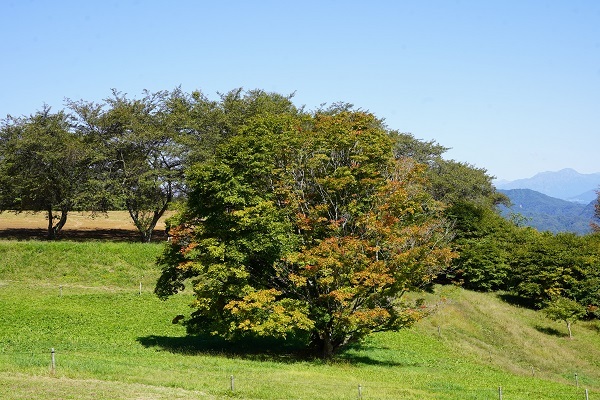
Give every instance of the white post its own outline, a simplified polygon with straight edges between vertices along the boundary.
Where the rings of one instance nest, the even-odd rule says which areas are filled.
[[[588,400],[589,400],[589,394],[588,389],[585,389],[585,399]]]
[[[235,389],[234,384],[234,377],[232,374],[230,377],[230,388],[233,393]]]
[[[362,400],[362,387],[359,383],[358,388],[358,399],[361,400]]]
[[[501,385],[498,389],[499,395],[499,400],[502,400],[503,398],[502,388]]]
[[[55,371],[56,366],[55,359],[55,350],[53,347],[51,350],[51,372],[54,373]]]

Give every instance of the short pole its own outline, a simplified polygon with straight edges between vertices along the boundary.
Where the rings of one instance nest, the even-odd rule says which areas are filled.
[[[360,383],[358,386],[358,399],[361,400],[362,400],[362,387]]]
[[[139,295],[143,294],[142,293],[142,283],[140,280],[139,287]]]
[[[63,293],[63,287],[61,284],[59,287],[60,293],[60,297],[62,297]]]
[[[51,350],[51,372],[54,373],[56,368],[55,355],[55,350],[53,347]]]
[[[502,400],[503,398],[502,388],[501,385],[498,389],[499,396],[499,400]]]
[[[578,375],[579,374],[575,373],[576,387],[579,387],[579,384]]]
[[[588,389],[585,389],[585,400],[589,400],[589,394]]]
[[[230,389],[233,393],[235,390],[234,381],[234,377],[232,374],[230,377]]]

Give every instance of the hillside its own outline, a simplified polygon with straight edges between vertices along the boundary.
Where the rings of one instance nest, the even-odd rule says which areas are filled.
[[[574,340],[568,340],[564,325],[546,319],[539,313],[505,303],[498,295],[472,292],[453,286],[438,287],[434,293],[425,294],[429,303],[437,305],[434,313],[411,329],[372,335],[364,344],[346,350],[332,363],[302,357],[287,348],[291,343],[248,342],[234,345],[207,337],[187,337],[182,327],[171,323],[174,315],[189,312],[190,293],[183,293],[163,303],[150,292],[159,272],[153,261],[162,248],[159,244],[50,242],[0,240],[0,294],[3,309],[0,315],[0,398],[7,399],[225,399],[342,399],[357,398],[359,389],[364,399],[468,399],[497,398],[500,385],[506,399],[583,399],[586,387],[591,399],[600,397],[600,324],[595,320],[574,325]],[[50,371],[50,348],[56,349],[56,370]]]
[[[529,189],[514,189],[510,190],[498,190],[508,196],[512,204],[510,208],[504,206],[500,206],[500,211],[503,216],[508,218],[513,214],[519,214],[527,219],[522,224],[533,227],[541,231],[549,231],[554,233],[563,232],[573,232],[579,234],[586,234],[591,232],[590,223],[594,216],[594,205],[595,201],[588,204],[582,204],[551,197],[536,191]]]

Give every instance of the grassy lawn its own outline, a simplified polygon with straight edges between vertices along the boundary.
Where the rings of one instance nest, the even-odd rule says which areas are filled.
[[[588,387],[590,399],[600,399],[600,326],[596,321],[574,324],[574,340],[568,340],[563,325],[545,319],[541,314],[504,303],[496,295],[470,292],[456,287],[441,287],[427,297],[440,305],[436,313],[413,328],[398,332],[373,335],[359,346],[348,349],[331,363],[291,356],[283,343],[241,343],[234,346],[218,340],[204,337],[186,338],[184,327],[170,323],[175,315],[189,313],[190,293],[184,293],[162,302],[151,293],[159,272],[154,262],[163,245],[120,242],[48,242],[1,240],[0,245],[0,399],[225,399],[357,399],[360,385],[363,399],[497,399],[500,385],[505,399],[584,399],[584,389]],[[56,370],[51,372],[51,348],[55,348]],[[233,375],[234,391],[230,388]]]

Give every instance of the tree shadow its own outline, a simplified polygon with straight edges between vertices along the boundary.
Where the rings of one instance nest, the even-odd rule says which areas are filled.
[[[187,356],[204,355],[216,355],[262,361],[268,361],[287,362],[291,363],[309,360],[317,360],[313,352],[308,351],[299,339],[286,340],[269,338],[244,338],[234,341],[229,341],[219,337],[206,335],[189,335],[181,337],[174,337],[151,335],[137,338],[138,343],[147,348],[156,348],[160,350]]]
[[[597,333],[600,334],[600,324],[596,323],[592,324],[590,324],[586,326],[588,329]]]
[[[536,302],[531,299],[521,296],[515,294],[507,293],[501,293],[497,295],[501,300],[509,304],[520,307],[530,309],[537,309]]]
[[[342,360],[350,364],[360,364],[372,366],[397,367],[419,367],[423,365],[415,362],[401,362],[390,360],[380,359],[374,358],[364,354],[358,354],[351,352],[346,351],[342,353],[338,356],[339,360]],[[362,350],[365,351],[364,347]]]
[[[537,325],[534,328],[539,332],[549,335],[553,336],[562,337],[568,337],[568,334],[554,328],[545,326]]]
[[[130,242],[140,242],[140,235],[137,231],[130,229],[64,229],[59,235],[57,240],[65,240],[81,242],[87,241]],[[0,229],[0,239],[19,240],[17,241],[30,240],[47,240],[47,231],[43,229],[15,228],[7,228],[5,229]],[[158,230],[153,231],[152,242],[163,242],[167,240],[167,236],[164,230]]]
[[[245,359],[257,361],[270,361],[292,363],[309,361],[317,363],[325,362],[312,349],[308,347],[306,338],[279,339],[269,338],[244,338],[234,341],[229,341],[219,337],[207,335],[191,335],[176,337],[152,335],[136,338],[142,346],[185,356],[211,355]],[[329,361],[335,363],[339,362],[351,364],[358,364],[401,367],[418,366],[414,363],[404,363],[387,360],[381,360],[370,357],[363,353],[371,347],[356,344],[346,348]]]

